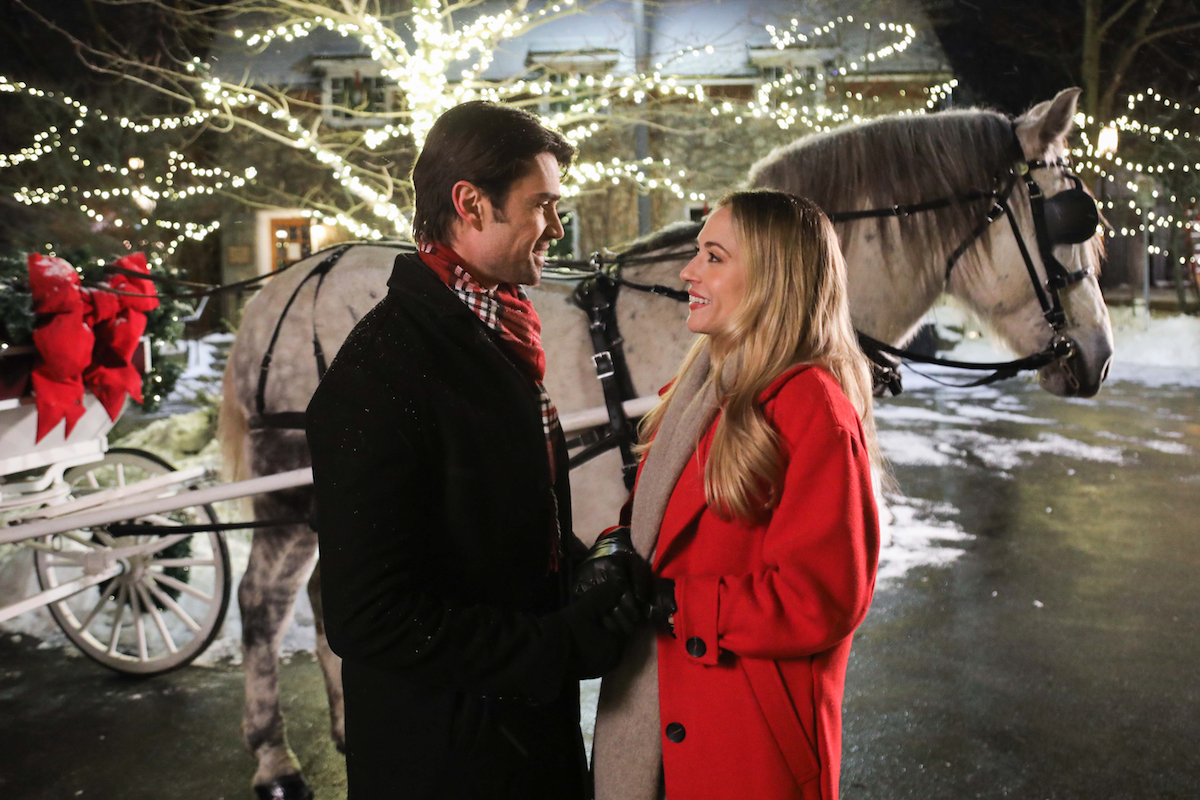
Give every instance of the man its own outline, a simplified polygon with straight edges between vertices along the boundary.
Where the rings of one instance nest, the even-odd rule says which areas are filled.
[[[568,603],[569,565],[586,551],[572,533],[566,444],[542,380],[545,364],[538,317],[518,285],[538,283],[550,242],[564,234],[556,212],[560,173],[571,162],[573,147],[518,109],[475,101],[449,110],[434,125],[412,173],[415,197],[414,231],[421,253],[397,257],[387,297],[360,321],[343,345],[307,409],[307,430],[314,468],[325,626],[330,645],[343,659],[349,792],[352,798],[583,798],[590,790],[579,722],[578,680],[604,673],[619,661],[622,637],[609,631],[622,590],[609,582]]]

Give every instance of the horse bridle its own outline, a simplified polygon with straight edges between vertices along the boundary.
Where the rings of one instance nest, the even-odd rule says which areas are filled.
[[[986,215],[948,257],[944,277],[944,288],[948,286],[954,266],[1002,215],[1007,218],[1044,317],[1052,332],[1051,340],[1045,349],[1027,357],[1008,362],[981,364],[940,359],[897,348],[859,332],[859,339],[864,351],[882,373],[879,377],[893,394],[899,394],[898,358],[964,369],[992,369],[992,374],[963,386],[982,385],[1012,376],[1021,370],[1036,369],[1069,358],[1074,352],[1074,343],[1064,334],[1068,323],[1060,295],[1063,290],[1087,278],[1093,272],[1088,266],[1071,272],[1054,255],[1054,246],[1083,244],[1095,234],[1101,218],[1095,200],[1083,188],[1081,179],[1069,169],[1069,162],[1062,158],[1051,161],[1025,159],[1014,126],[1013,139],[1018,157],[1008,171],[1003,188],[991,191],[979,191],[913,204],[830,214],[831,222],[846,222],[872,218],[897,218],[985,199],[994,201]],[[1042,283],[1011,206],[1010,199],[1018,180],[1023,180],[1028,193],[1039,255],[1046,271],[1047,280]],[[1047,198],[1033,176],[1033,170],[1059,168],[1074,185]]]
[[[1095,201],[1082,187],[1082,180],[1069,170],[1069,162],[1061,158],[1051,162],[1039,160],[1020,160],[1012,172],[1004,190],[996,195],[994,204],[979,227],[948,259],[944,283],[948,285],[953,268],[960,258],[1002,213],[1008,220],[1045,318],[1056,335],[1061,335],[1067,323],[1059,292],[1092,275],[1090,266],[1071,272],[1056,257],[1053,250],[1055,245],[1075,245],[1083,243],[1095,235],[1100,219]],[[1040,280],[1008,199],[1019,175],[1024,180],[1029,196],[1038,250],[1047,275],[1045,284]],[[1075,185],[1048,198],[1031,174],[1034,169],[1060,168]]]

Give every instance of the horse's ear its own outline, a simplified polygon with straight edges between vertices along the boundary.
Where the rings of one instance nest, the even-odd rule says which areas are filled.
[[[1019,129],[1026,133],[1037,151],[1043,151],[1054,142],[1066,136],[1072,127],[1079,97],[1082,91],[1079,87],[1072,87],[1061,91],[1051,100],[1037,104],[1018,119]]]

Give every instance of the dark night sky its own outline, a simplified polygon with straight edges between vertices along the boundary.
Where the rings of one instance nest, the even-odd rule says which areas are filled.
[[[1083,22],[1081,0],[922,0],[960,84],[957,101],[989,105],[1007,113],[1017,113],[1067,87],[1080,85],[1080,56]],[[1200,101],[1197,84],[1200,74],[1196,53],[1200,51],[1200,30],[1164,38],[1141,50],[1122,91],[1135,92],[1150,85],[1181,100]],[[1155,28],[1176,22],[1200,19],[1200,0],[1166,0]],[[1118,41],[1125,35],[1137,8],[1112,29],[1112,39]],[[1111,41],[1105,51],[1106,63],[1111,63],[1113,49]],[[1108,11],[1120,4],[1114,0],[1103,4]]]

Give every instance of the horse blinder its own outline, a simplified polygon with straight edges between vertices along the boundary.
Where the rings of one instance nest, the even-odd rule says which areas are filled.
[[[1051,242],[1056,245],[1074,245],[1084,243],[1094,236],[1100,223],[1100,215],[1094,198],[1083,189],[1080,179],[1074,175],[1068,175],[1074,184],[1073,188],[1064,190],[1044,200],[1043,209],[1047,234]]]

